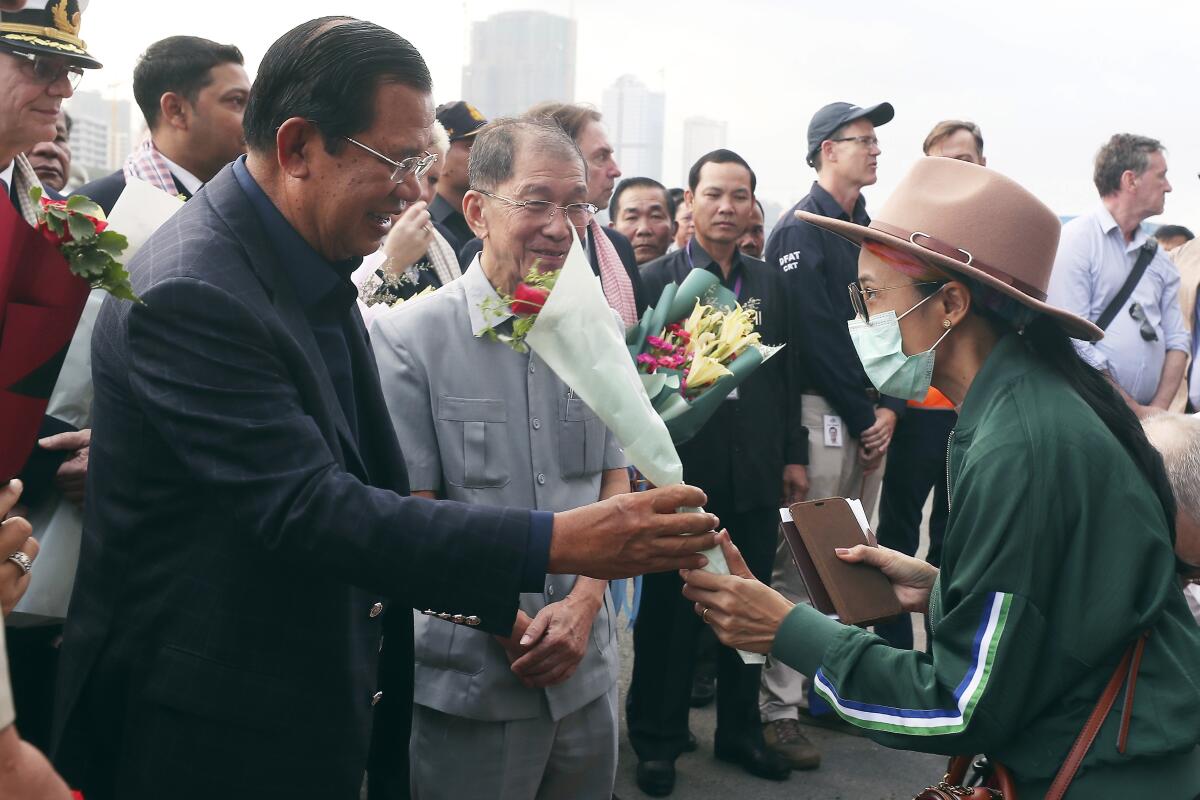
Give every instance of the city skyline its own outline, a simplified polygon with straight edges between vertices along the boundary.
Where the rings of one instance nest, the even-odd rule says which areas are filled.
[[[867,188],[868,210],[878,209],[920,153],[920,144],[934,123],[945,118],[973,119],[984,131],[990,166],[1022,183],[1063,217],[1086,212],[1098,203],[1092,180],[1092,159],[1102,143],[1114,132],[1127,131],[1153,136],[1165,142],[1173,189],[1159,222],[1200,227],[1200,145],[1195,136],[1200,112],[1181,102],[1169,76],[1195,72],[1194,57],[1183,47],[1156,48],[1151,69],[1146,52],[1128,49],[1121,26],[1098,24],[1085,38],[1079,36],[1080,11],[1063,4],[1013,0],[1000,15],[979,8],[910,0],[871,5],[857,13],[772,0],[744,0],[731,18],[729,6],[668,0],[651,5],[620,0],[566,4],[544,0],[476,0],[439,7],[436,14],[417,16],[400,7],[345,0],[336,11],[387,25],[412,41],[423,54],[433,74],[435,103],[460,98],[464,65],[470,63],[470,26],[498,13],[526,9],[572,17],[577,27],[574,99],[601,106],[604,89],[625,73],[634,75],[665,96],[663,183],[682,183],[682,119],[698,114],[729,120],[728,145],[747,159],[759,176],[760,196],[788,208],[807,192],[815,174],[803,163],[808,119],[824,103],[842,99],[864,105],[885,100],[896,106],[896,119],[879,130],[883,149],[877,185]],[[81,88],[131,99],[129,83],[138,54],[152,41],[182,32],[237,44],[246,55],[250,77],[269,44],[294,25],[332,10],[324,0],[297,0],[288,6],[253,6],[231,0],[209,0],[202,6],[181,5],[169,15],[138,15],[136,25],[129,25],[129,0],[94,0],[85,15],[82,35],[106,69],[86,74]],[[1146,16],[1173,19],[1180,30],[1200,25],[1200,8],[1147,0],[1139,7]],[[1087,13],[1098,20],[1115,19],[1125,8],[1112,0],[1096,0]],[[745,21],[745,35],[730,41],[730,19]],[[913,42],[944,43],[943,50],[912,46]]]
[[[626,74],[619,77],[603,94],[601,109],[618,164],[626,176],[647,176],[662,180],[663,176],[664,115],[665,95],[661,92],[651,91],[637,76]]]
[[[510,11],[471,24],[470,60],[462,69],[461,98],[442,98],[440,102],[450,99],[465,99],[489,118],[518,115],[537,103],[547,101],[572,102],[575,98],[575,71],[576,27],[573,19],[538,11]]]
[[[131,107],[129,101],[113,97],[105,97],[98,92],[78,91],[63,103],[73,122],[70,138],[73,164],[82,168],[88,180],[93,180],[114,171],[123,164],[133,145]]]

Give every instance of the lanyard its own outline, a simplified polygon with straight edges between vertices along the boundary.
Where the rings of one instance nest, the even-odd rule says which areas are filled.
[[[739,273],[732,290],[735,296],[740,300],[741,291],[743,284],[743,275]],[[685,252],[690,269],[695,269],[693,258],[691,252],[691,245],[694,240],[690,238],[685,248]]]

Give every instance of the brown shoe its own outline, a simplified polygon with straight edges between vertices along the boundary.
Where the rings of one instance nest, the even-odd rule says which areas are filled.
[[[783,757],[794,770],[810,770],[818,767],[821,759],[820,753],[812,742],[801,732],[798,722],[793,719],[782,719],[764,724],[764,739],[769,749]]]

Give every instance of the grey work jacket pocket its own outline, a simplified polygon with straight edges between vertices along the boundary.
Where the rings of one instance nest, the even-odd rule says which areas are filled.
[[[560,417],[559,454],[564,479],[581,478],[601,472],[604,464],[605,430],[603,422],[578,398],[568,396],[560,399]]]
[[[503,456],[507,421],[507,406],[504,400],[463,398],[440,396],[438,404],[437,425],[442,454],[442,467],[446,481],[455,486],[467,488],[496,488],[508,485],[510,478],[507,461]]]

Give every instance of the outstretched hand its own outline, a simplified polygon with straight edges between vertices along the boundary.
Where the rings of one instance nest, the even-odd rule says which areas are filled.
[[[684,596],[695,603],[695,610],[710,626],[723,644],[741,650],[766,654],[771,650],[777,630],[784,619],[793,608],[793,604],[776,591],[755,578],[726,531],[721,531],[717,536],[731,574],[723,576],[697,570],[682,570],[681,575],[685,581]]]
[[[706,501],[705,494],[694,486],[676,485],[634,493],[623,493],[599,502],[555,515],[547,572],[555,574],[574,574],[607,580],[678,569],[700,569],[708,563],[700,553],[715,546],[716,540],[712,531],[720,521],[713,515],[703,511],[683,512],[679,508],[702,507]]]

